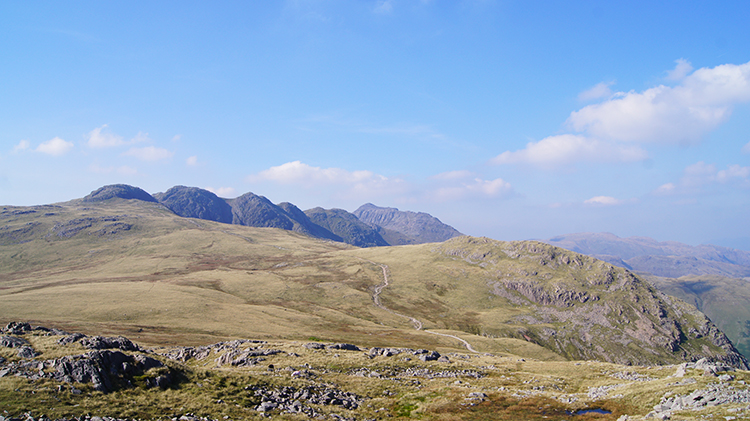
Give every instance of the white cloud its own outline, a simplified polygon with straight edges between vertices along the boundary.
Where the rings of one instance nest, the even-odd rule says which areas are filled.
[[[176,134],[178,135],[173,136],[171,140],[173,142],[177,142],[181,140],[182,136],[181,134]]]
[[[586,133],[593,138],[627,142],[696,143],[708,132],[729,118],[733,105],[750,101],[750,62],[740,65],[727,64],[711,68],[702,68],[683,78],[680,85],[672,87],[662,85],[640,92],[616,93],[613,98],[601,103],[590,105],[572,113],[566,122],[574,131]],[[685,64],[678,63],[678,68],[686,69]]]
[[[346,198],[379,196],[400,193],[409,187],[404,181],[398,178],[390,178],[368,171],[350,171],[339,168],[326,168],[314,167],[299,161],[292,161],[260,172],[247,177],[247,181],[253,183],[268,181],[288,185],[294,185],[311,188],[337,187],[338,195]]]
[[[14,146],[13,151],[14,152],[19,152],[28,149],[30,146],[30,142],[27,140],[21,140],[18,144]]]
[[[587,101],[610,97],[612,93],[610,86],[614,84],[614,80],[609,82],[601,82],[589,89],[580,93],[577,98],[582,101]]]
[[[155,161],[167,159],[171,158],[175,153],[165,149],[152,146],[147,146],[140,148],[132,148],[122,155],[131,156],[143,161]]]
[[[678,81],[684,79],[693,69],[693,68],[690,62],[682,58],[675,61],[676,65],[674,69],[667,72],[667,79],[669,80]]]
[[[656,189],[653,193],[653,194],[658,195],[669,195],[674,194],[677,188],[677,186],[673,183],[665,183]]]
[[[235,189],[231,187],[221,187],[219,188],[205,187],[205,189],[212,192],[218,196],[221,197],[232,197],[235,193]]]
[[[378,0],[378,1],[373,11],[378,14],[387,14],[392,12],[393,10],[393,0]]]
[[[742,148],[742,152],[745,153],[750,153],[750,142],[749,142]]]
[[[94,148],[98,148],[113,147],[121,145],[125,143],[122,137],[104,130],[108,127],[107,123],[102,126],[94,129],[88,134],[88,146]]]
[[[609,196],[597,196],[590,199],[584,201],[584,204],[591,205],[607,206],[611,206],[620,205],[624,203],[623,201]]]
[[[371,181],[387,181],[386,177],[375,174],[369,171],[356,171],[350,172],[346,170],[338,168],[327,168],[313,167],[298,161],[293,161],[262,171],[255,175],[248,176],[248,181],[252,182],[265,180],[277,182],[283,184],[300,184],[304,185],[327,184],[353,184]]]
[[[135,137],[128,141],[124,141],[123,137],[110,132],[106,123],[102,126],[94,129],[88,133],[88,146],[94,148],[104,148],[141,143],[151,141],[147,133],[143,132],[138,132]]]
[[[486,180],[477,176],[469,171],[461,170],[441,173],[431,177],[432,180],[436,180],[437,185],[426,193],[427,199],[440,202],[458,200],[470,198],[503,198],[511,196],[514,194],[511,184],[501,178],[490,180]]]
[[[35,151],[47,154],[57,156],[62,155],[68,152],[74,146],[72,142],[68,142],[58,137],[52,139],[39,145]]]
[[[190,166],[194,166],[198,164],[198,160],[197,156],[191,156],[186,159],[186,165]]]
[[[523,163],[536,165],[544,167],[552,167],[579,162],[632,162],[644,160],[648,157],[647,153],[639,147],[631,145],[621,145],[611,142],[605,142],[579,135],[566,134],[562,135],[551,136],[536,142],[529,142],[525,149],[512,152],[506,151],[489,161],[495,164],[504,164]]]

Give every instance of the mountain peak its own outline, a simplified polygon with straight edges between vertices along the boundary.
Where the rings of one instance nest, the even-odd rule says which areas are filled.
[[[114,184],[101,187],[83,198],[83,202],[99,202],[115,198],[126,199],[133,199],[150,202],[158,202],[155,198],[141,188],[136,187],[124,184]]]
[[[422,212],[401,211],[396,208],[380,207],[370,203],[361,206],[353,212],[358,218],[369,225],[381,227],[404,235],[413,239],[415,243],[440,242],[463,235],[463,234],[429,214]]]

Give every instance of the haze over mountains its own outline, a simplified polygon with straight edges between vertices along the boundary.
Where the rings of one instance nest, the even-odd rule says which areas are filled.
[[[704,245],[694,246],[672,241],[659,242],[647,237],[637,237],[621,238],[611,233],[578,233],[557,236],[544,241],[548,243],[597,258],[635,271],[647,272],[657,276],[674,278],[689,275],[716,275],[741,277],[750,276],[750,252],[712,245]]]

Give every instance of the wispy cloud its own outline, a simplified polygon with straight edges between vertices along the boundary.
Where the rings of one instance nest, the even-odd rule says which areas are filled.
[[[148,135],[148,133],[138,132],[135,137],[128,141],[124,140],[124,138],[110,131],[107,124],[105,124],[100,127],[94,129],[88,133],[88,139],[87,143],[89,147],[96,148],[107,148],[140,143],[144,142],[148,142],[151,140]]]
[[[391,178],[365,170],[351,171],[336,167],[326,168],[316,167],[297,161],[293,161],[258,172],[247,177],[247,181],[251,183],[268,182],[273,182],[286,185],[294,185],[309,189],[335,189],[334,197],[381,197],[385,195],[397,195],[409,188],[407,183],[399,178]]]
[[[442,202],[471,199],[504,198],[512,196],[514,192],[510,183],[500,178],[492,180],[487,180],[478,177],[471,179],[463,180],[438,187],[427,193],[428,199],[435,201]]]
[[[186,159],[186,165],[191,166],[195,166],[198,164],[198,160],[197,156],[191,156]]]
[[[56,137],[48,141],[41,143],[35,150],[42,153],[55,156],[63,155],[73,148],[73,143],[64,140],[58,137]]]
[[[394,0],[378,0],[375,7],[374,6],[373,12],[377,14],[388,14],[393,12],[393,8]]]
[[[750,188],[750,167],[737,165],[728,165],[726,169],[720,170],[713,164],[708,164],[703,161],[685,167],[683,174],[678,183],[667,183],[662,185],[652,192],[654,195],[663,196],[679,194],[693,194],[701,191],[705,188],[712,185],[737,185],[743,188]]]
[[[609,196],[596,196],[584,201],[584,204],[588,205],[603,206],[613,206],[620,205],[626,202],[625,201]]]
[[[749,153],[750,155],[750,142],[749,142],[742,148],[742,152],[745,153]]]
[[[648,158],[648,154],[638,146],[630,145],[622,145],[610,142],[606,142],[579,135],[566,134],[562,135],[551,136],[536,142],[529,142],[525,149],[504,152],[489,161],[494,164],[531,164],[542,167],[552,168],[577,162],[631,162],[640,161]]]
[[[136,158],[142,161],[156,161],[163,160],[171,158],[174,154],[174,152],[169,151],[166,149],[153,146],[145,146],[147,147],[135,148],[135,147],[130,149],[122,155],[131,156]]]
[[[106,130],[109,125],[105,124],[103,126],[93,129],[88,135],[88,146],[94,148],[102,148],[118,146],[124,144],[123,138]]]
[[[682,58],[675,61],[676,65],[674,69],[667,72],[667,80],[678,81],[684,79],[693,69],[693,68],[690,62]]]
[[[30,142],[27,140],[21,140],[18,144],[14,146],[13,151],[14,153],[26,150],[30,147]]]
[[[578,99],[582,101],[588,101],[611,97],[612,93],[610,87],[616,82],[611,81],[609,82],[601,82],[585,91],[581,92],[578,96]]]

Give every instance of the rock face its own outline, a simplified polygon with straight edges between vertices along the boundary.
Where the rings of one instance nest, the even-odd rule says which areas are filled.
[[[486,324],[479,327],[480,333],[489,336],[510,334],[545,347],[570,359],[591,359],[624,364],[662,364],[706,358],[746,370],[748,362],[735,348],[726,336],[704,315],[688,304],[662,293],[630,272],[599,260],[538,242],[501,242],[483,238],[460,237],[438,245],[434,251],[458,259],[479,268],[492,294],[505,300],[494,305],[512,308],[516,315],[502,324]]]
[[[194,187],[175,186],[163,193],[158,193],[154,195],[157,200],[179,216],[210,220],[225,223],[232,223],[233,217],[232,208],[226,201],[210,191]]]
[[[115,198],[126,199],[135,199],[148,202],[158,202],[155,198],[145,191],[137,187],[123,184],[116,184],[114,185],[110,185],[99,188],[83,198],[83,202],[99,202]]]
[[[400,240],[394,238],[388,242],[392,245],[414,244],[445,241],[451,238],[463,235],[452,227],[443,223],[438,219],[426,213],[419,212],[403,211],[393,208],[379,207],[369,203],[363,205],[353,212],[360,220],[372,226],[378,226],[402,234],[408,238]]]
[[[375,229],[361,221],[353,214],[341,209],[325,209],[318,207],[304,211],[312,222],[324,228],[343,239],[346,243],[361,247],[388,246],[388,244]]]

